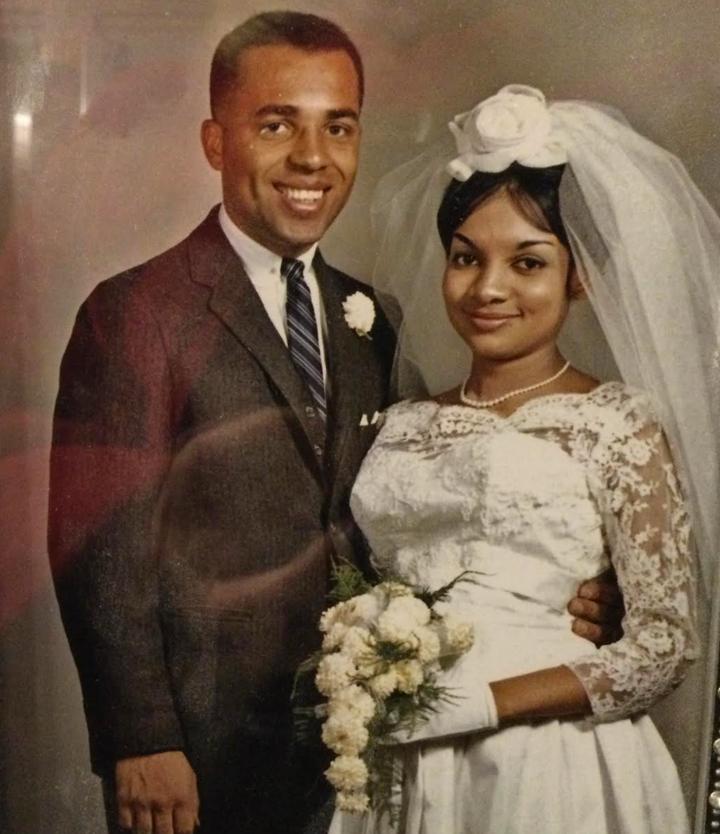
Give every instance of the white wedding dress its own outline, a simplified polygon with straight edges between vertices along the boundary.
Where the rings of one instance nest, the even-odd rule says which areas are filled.
[[[694,626],[694,582],[687,517],[666,443],[644,395],[619,383],[604,383],[589,394],[545,395],[529,401],[505,419],[490,411],[426,401],[404,401],[389,409],[383,426],[362,467],[352,497],[353,512],[370,543],[378,570],[436,589],[465,570],[477,571],[473,582],[456,585],[448,606],[457,615],[475,623],[476,641],[473,649],[450,669],[443,681],[470,698],[474,680],[492,681],[563,663],[573,669],[586,689],[594,714],[587,719],[537,720],[493,730],[397,747],[405,765],[399,834],[682,834],[690,830],[675,765],[645,709],[680,681],[697,648]],[[581,581],[596,575],[613,564],[626,602],[623,639],[600,649],[573,634],[566,607]],[[375,834],[392,830],[385,819],[336,812],[330,834]]]

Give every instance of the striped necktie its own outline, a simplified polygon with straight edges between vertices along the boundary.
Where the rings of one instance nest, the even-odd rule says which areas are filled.
[[[326,397],[316,319],[309,288],[303,276],[304,264],[299,260],[283,258],[281,270],[287,282],[286,320],[288,339],[288,346],[292,360],[309,388],[322,419],[326,420]]]

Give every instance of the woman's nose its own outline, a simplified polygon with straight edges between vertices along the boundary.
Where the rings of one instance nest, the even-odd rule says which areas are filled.
[[[483,304],[506,300],[508,292],[506,269],[500,264],[486,263],[479,269],[476,277],[469,289],[470,293]]]

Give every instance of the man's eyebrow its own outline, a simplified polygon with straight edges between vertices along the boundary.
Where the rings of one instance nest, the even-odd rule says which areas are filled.
[[[273,104],[268,104],[259,108],[256,112],[256,117],[263,118],[268,116],[289,117],[297,116],[299,112],[299,108],[293,105]],[[332,120],[348,118],[359,122],[359,113],[352,108],[336,108],[326,111],[326,118]]]
[[[359,121],[359,113],[352,108],[338,108],[327,111],[328,118],[333,119],[338,119],[349,118],[355,121]]]
[[[291,105],[271,104],[263,106],[256,111],[256,116],[263,117],[270,115],[285,117],[296,115],[298,111],[297,107]]]

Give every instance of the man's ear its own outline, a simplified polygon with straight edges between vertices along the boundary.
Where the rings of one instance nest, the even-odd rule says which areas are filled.
[[[567,283],[567,288],[568,298],[571,300],[577,300],[585,297],[586,293],[585,288],[580,280],[575,264],[573,262],[570,266]]]
[[[206,157],[212,168],[219,171],[222,170],[223,150],[223,129],[220,123],[213,119],[207,119],[203,121],[201,128],[201,140]]]

